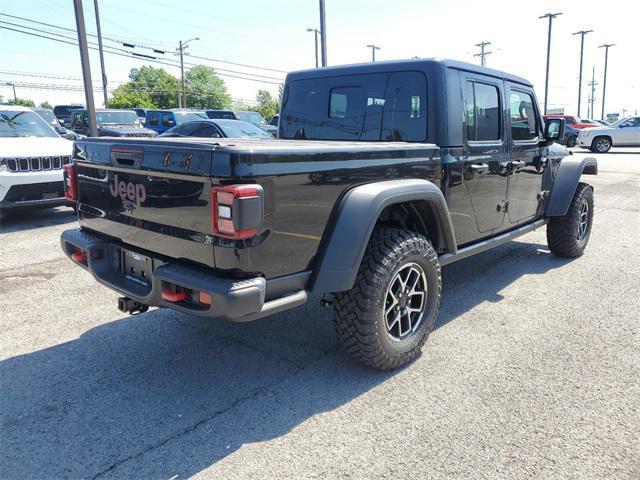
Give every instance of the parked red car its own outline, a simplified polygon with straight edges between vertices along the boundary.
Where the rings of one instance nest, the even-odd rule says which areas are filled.
[[[566,125],[570,125],[571,127],[579,129],[588,128],[592,128],[602,126],[595,123],[589,121],[583,120],[575,116],[569,115],[559,115],[551,114],[549,115],[544,115],[544,119],[551,118],[564,118],[566,122]]]

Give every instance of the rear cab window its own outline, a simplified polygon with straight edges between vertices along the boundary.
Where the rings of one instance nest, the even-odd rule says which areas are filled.
[[[283,138],[330,140],[399,141],[419,142],[427,140],[427,80],[423,72],[402,72],[361,74],[292,81],[289,85],[280,125],[284,132]]]

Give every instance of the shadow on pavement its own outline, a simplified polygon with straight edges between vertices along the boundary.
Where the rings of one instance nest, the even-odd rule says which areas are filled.
[[[73,209],[69,207],[59,207],[54,209],[50,208],[42,209],[27,209],[10,212],[6,218],[0,219],[0,235],[3,234],[29,230],[39,228],[59,225],[73,222],[77,220],[77,216]]]
[[[78,339],[0,362],[2,424],[0,478],[27,478],[92,477],[111,474],[131,478],[190,477],[224,458],[245,444],[264,441],[281,436],[318,413],[333,410],[349,402],[396,374],[377,372],[354,363],[339,350],[333,332],[330,309],[321,308],[314,297],[306,306],[246,325],[204,320],[161,309],[117,320],[89,330]],[[480,303],[501,301],[500,291],[523,275],[540,274],[567,263],[545,252],[539,244],[513,242],[498,249],[444,268],[445,289],[437,329]]]

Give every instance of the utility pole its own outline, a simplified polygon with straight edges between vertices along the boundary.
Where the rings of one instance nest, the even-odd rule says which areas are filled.
[[[563,13],[546,13],[545,15],[538,17],[539,19],[548,18],[548,43],[547,47],[546,70],[545,86],[544,103],[544,114],[548,113],[547,112],[548,98],[548,90],[549,72],[550,62],[551,40],[552,22],[554,18],[562,14]]]
[[[589,118],[591,118],[595,117],[594,109],[595,93],[595,86],[599,83],[595,81],[595,67],[593,67],[592,70],[592,78],[591,83],[590,81],[588,85],[591,87],[591,95],[589,100],[590,104],[590,109]]]
[[[603,92],[601,116],[601,120],[604,120],[605,116],[605,101],[606,87],[607,77],[608,55],[608,49],[616,44],[603,44],[597,48],[605,48],[605,58],[604,71],[603,88]]]
[[[88,49],[87,39],[82,2],[82,0],[73,0],[81,62],[83,77],[84,88],[88,118],[88,128],[89,126],[88,136],[93,137],[97,136],[96,114],[94,101]]]
[[[319,0],[320,20],[320,29],[321,59],[321,63],[323,67],[327,67],[327,57],[326,34],[326,30],[325,7],[325,0]]]
[[[493,52],[485,52],[485,47],[492,44],[490,43],[492,42],[481,42],[477,44],[474,45],[481,49],[481,52],[477,54],[474,54],[474,57],[480,57],[481,59],[481,66],[486,66],[486,62],[485,57]]]
[[[583,62],[584,35],[593,32],[593,30],[583,31],[579,31],[572,34],[573,35],[581,35],[580,61],[579,73],[578,92],[578,97],[577,116],[580,117],[581,107],[581,90],[582,82]]]
[[[373,44],[366,45],[368,46],[366,47],[371,48],[372,52],[372,62],[375,62],[375,54],[376,50],[380,50],[381,47],[377,46]]]
[[[315,65],[317,69],[319,67],[318,46],[318,37],[320,33],[321,32],[317,29],[313,28],[307,28],[306,32],[314,32],[315,44],[315,51],[314,49],[315,55]]]
[[[4,85],[8,86],[12,86],[13,88],[13,90],[14,102],[18,103],[17,102],[17,98],[15,84],[10,82],[8,82]]]
[[[186,94],[185,90],[184,69],[184,63],[183,61],[184,51],[187,47],[189,42],[199,40],[199,37],[196,37],[183,42],[180,39],[179,44],[178,51],[180,58],[181,81],[181,85],[180,89],[178,93],[178,100],[179,108],[186,108]]]
[[[101,26],[99,16],[98,0],[94,0],[94,8],[96,23],[98,42],[99,53],[101,68],[103,88],[104,102],[104,107],[108,109],[107,76],[106,78],[102,39],[101,30]]]

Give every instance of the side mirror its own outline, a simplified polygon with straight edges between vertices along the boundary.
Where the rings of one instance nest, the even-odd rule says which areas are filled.
[[[548,143],[552,143],[557,140],[562,139],[564,135],[565,125],[565,118],[547,118],[545,120],[544,137]]]

